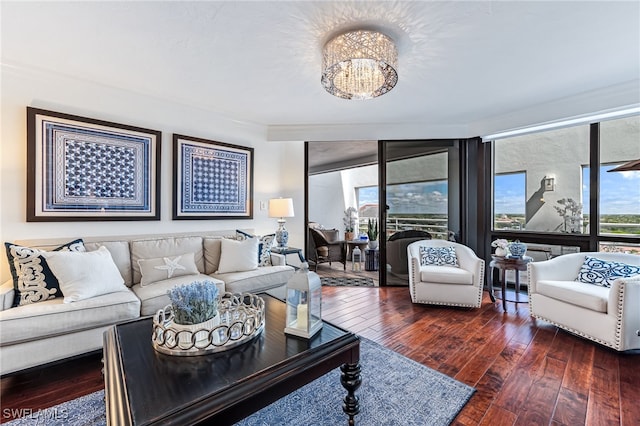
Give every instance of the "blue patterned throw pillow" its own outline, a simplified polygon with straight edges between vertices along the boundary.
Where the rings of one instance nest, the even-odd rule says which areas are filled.
[[[268,234],[260,237],[259,251],[259,266],[272,266],[271,257],[271,249],[273,246],[273,242],[275,239],[275,234]]]
[[[617,262],[612,262],[612,266],[608,280],[609,284],[612,284],[616,279],[621,278],[626,278],[631,277],[636,275],[640,275],[640,266],[635,266]]]
[[[239,240],[245,240],[248,238],[259,238],[258,257],[258,266],[272,266],[271,257],[271,249],[273,245],[273,241],[275,240],[275,234],[270,234],[260,237],[253,235],[241,230],[236,230],[236,238]]]
[[[420,260],[422,266],[432,265],[437,266],[450,266],[459,267],[455,249],[453,246],[447,247],[432,247],[420,246]]]
[[[9,243],[5,243],[7,255],[14,286],[15,294],[13,306],[15,307],[30,304],[63,296],[57,279],[49,267],[45,259],[41,254],[43,251],[35,248],[27,247]],[[72,251],[85,252],[83,240],[79,239],[65,244],[52,251]]]
[[[634,266],[618,262],[608,261],[589,256],[586,256],[583,264],[575,281],[577,281],[609,288],[614,281],[619,278],[625,278],[640,274],[640,266]]]

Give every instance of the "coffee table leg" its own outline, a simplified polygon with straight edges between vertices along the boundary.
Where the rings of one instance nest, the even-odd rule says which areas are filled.
[[[360,373],[361,371],[360,364],[357,362],[352,364],[347,363],[341,366],[341,383],[348,393],[343,402],[343,411],[349,416],[349,420],[348,424],[351,426],[355,425],[355,421],[354,417],[359,413],[359,398],[355,396],[355,392],[361,384],[361,377]]]

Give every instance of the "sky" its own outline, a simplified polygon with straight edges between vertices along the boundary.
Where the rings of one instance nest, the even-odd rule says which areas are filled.
[[[390,214],[414,213],[433,214],[447,214],[448,204],[448,190],[446,181],[433,181],[429,182],[390,185],[387,189],[387,196]],[[368,204],[378,204],[378,194],[377,187],[359,188],[359,205]]]

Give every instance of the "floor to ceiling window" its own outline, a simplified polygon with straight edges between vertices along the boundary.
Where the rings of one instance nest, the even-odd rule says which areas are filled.
[[[585,125],[580,125],[492,141],[493,154],[492,189],[493,195],[492,238],[499,238],[501,231],[531,242],[540,241],[554,247],[554,254],[562,254],[565,247],[576,246],[583,250],[611,250],[640,253],[640,170],[615,171],[619,166],[640,159],[640,115]],[[523,209],[522,203],[523,191],[525,200]]]
[[[616,169],[634,160],[640,160],[640,115],[600,123],[599,130],[600,152],[599,150],[600,163],[599,178],[600,186],[598,201],[599,205],[598,230],[600,237],[599,246],[601,250],[634,252],[640,254],[640,170],[628,170],[616,171]],[[629,241],[606,241],[615,236],[635,237],[639,239],[638,243],[633,244]]]
[[[518,227],[510,226],[509,229],[517,229],[523,231],[561,233],[583,233],[585,229],[582,217],[584,203],[582,169],[589,164],[589,126],[575,127],[503,139],[494,142],[494,230],[504,229],[504,223],[520,223]],[[512,211],[499,211],[506,208]]]

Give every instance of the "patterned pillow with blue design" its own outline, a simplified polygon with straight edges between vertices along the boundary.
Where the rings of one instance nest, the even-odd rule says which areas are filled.
[[[450,266],[459,267],[456,254],[455,247],[451,246],[447,247],[432,247],[420,246],[420,262],[422,266]]]
[[[273,245],[273,241],[275,240],[275,234],[270,234],[260,237],[253,235],[241,230],[236,230],[236,239],[240,240],[244,240],[248,238],[259,238],[258,257],[258,266],[272,266],[271,257],[271,249]]]
[[[618,262],[608,261],[589,256],[587,255],[576,280],[577,281],[609,288],[614,281],[619,278],[626,278],[640,274],[640,266],[630,265]]]
[[[13,305],[15,307],[39,302],[63,296],[59,286],[59,282],[49,267],[44,257],[42,256],[43,250],[9,243],[5,243],[6,251],[14,286],[15,293]],[[53,251],[69,251],[84,252],[85,248],[82,239],[77,239],[54,249]]]

